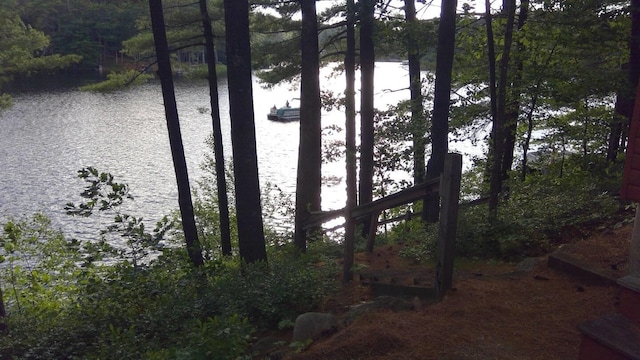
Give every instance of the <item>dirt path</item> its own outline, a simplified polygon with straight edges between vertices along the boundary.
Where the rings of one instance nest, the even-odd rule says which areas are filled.
[[[386,311],[371,313],[359,318],[330,337],[316,342],[309,349],[290,358],[297,359],[563,359],[577,358],[581,338],[577,324],[616,310],[618,290],[616,286],[604,286],[590,285],[564,273],[548,268],[542,260],[532,271],[518,274],[514,265],[494,263],[463,263],[458,266],[453,291],[440,303],[428,306],[418,303],[415,311],[397,313]],[[587,239],[572,241],[564,250],[599,267],[623,273],[632,224],[615,230],[600,231]],[[378,248],[373,254],[357,254],[356,263],[366,264],[368,270],[417,271],[425,267],[418,267],[397,256],[399,246]],[[349,306],[367,300],[372,296],[369,288],[358,283],[343,289],[340,295],[326,304],[330,310],[339,314]]]

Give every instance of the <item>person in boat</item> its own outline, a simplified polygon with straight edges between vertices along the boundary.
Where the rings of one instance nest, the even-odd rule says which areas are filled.
[[[275,113],[277,112],[277,108],[275,104],[274,104],[272,108],[271,109],[271,113]]]
[[[290,106],[289,102],[287,99],[285,106],[287,108],[291,107]]]

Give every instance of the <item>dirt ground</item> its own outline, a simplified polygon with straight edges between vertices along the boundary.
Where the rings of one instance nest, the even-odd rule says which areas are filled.
[[[309,348],[290,357],[294,359],[577,359],[581,338],[577,324],[616,310],[618,291],[617,286],[597,286],[579,281],[574,277],[547,267],[546,258],[542,256],[530,272],[517,272],[516,265],[494,262],[457,260],[453,289],[439,304],[427,305],[415,300],[416,310],[404,312],[383,311],[366,314],[331,336],[314,342]],[[571,239],[564,239],[563,251],[596,266],[623,276],[631,237],[632,223],[621,226],[602,228],[573,234]],[[423,265],[412,264],[397,254],[403,245],[377,247],[372,254],[357,254],[355,263],[364,265],[362,273],[393,273],[388,279],[375,279],[381,281],[413,281],[415,285],[430,275]],[[327,303],[327,311],[343,315],[350,306],[372,299],[371,287],[356,281]],[[408,280],[398,280],[408,273],[415,275]]]

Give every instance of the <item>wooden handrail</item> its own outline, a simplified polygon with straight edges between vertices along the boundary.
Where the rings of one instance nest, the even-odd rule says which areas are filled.
[[[439,177],[400,191],[391,195],[378,199],[372,202],[354,208],[351,212],[351,218],[359,219],[370,216],[373,213],[378,213],[385,210],[393,208],[422,199],[426,196],[437,193],[441,179]],[[336,210],[312,212],[308,221],[303,224],[303,229],[307,230],[311,228],[319,226],[326,222],[345,215],[345,208]]]
[[[420,200],[437,193],[441,201],[439,218],[438,249],[435,273],[435,294],[436,300],[441,300],[446,292],[452,288],[453,266],[458,213],[462,163],[462,156],[458,154],[448,154],[445,158],[443,173],[438,177],[366,204],[354,208],[348,215],[345,209],[326,211],[312,212],[308,220],[303,225],[304,231],[319,226],[328,221],[345,215],[353,219],[369,217],[370,221],[369,236],[367,240],[367,249],[372,252],[380,213],[385,210]],[[350,244],[345,241],[345,250],[343,266],[345,282],[353,280],[353,273],[349,267],[353,264],[353,239]],[[473,205],[484,202],[484,198],[472,201]]]

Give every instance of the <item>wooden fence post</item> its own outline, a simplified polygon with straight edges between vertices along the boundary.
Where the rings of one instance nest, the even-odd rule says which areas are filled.
[[[372,253],[374,249],[376,235],[378,223],[378,220],[381,212],[379,211],[375,211],[371,213],[367,241],[367,252]]]
[[[461,177],[462,167],[462,157],[460,154],[450,153],[445,158],[444,169],[440,179],[440,190],[441,204],[439,224],[438,244],[438,252],[435,278],[435,286],[436,300],[440,301],[446,292],[452,288],[454,255],[455,249],[455,242],[457,227],[458,207]]]

